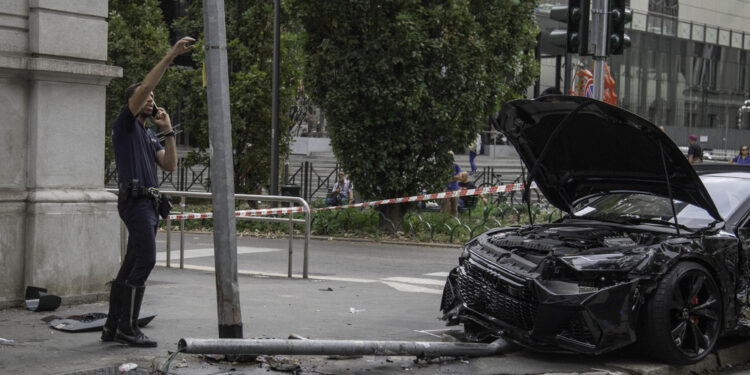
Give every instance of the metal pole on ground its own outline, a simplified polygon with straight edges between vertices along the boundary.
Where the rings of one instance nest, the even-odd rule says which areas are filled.
[[[383,341],[348,340],[316,340],[248,339],[232,340],[183,338],[178,341],[178,350],[185,353],[200,354],[249,355],[377,355],[381,356],[412,355],[419,357],[435,358],[442,356],[466,357],[489,356],[503,353],[510,346],[504,339],[498,339],[491,343],[441,342]]]
[[[208,104],[209,136],[212,147],[211,160],[211,173],[214,232],[215,273],[217,289],[218,320],[219,338],[242,338],[243,333],[237,273],[236,220],[235,218],[233,168],[228,73],[224,0],[203,0],[203,11],[206,57],[207,98]]]

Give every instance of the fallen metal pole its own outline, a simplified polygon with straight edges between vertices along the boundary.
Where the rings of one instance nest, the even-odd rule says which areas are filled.
[[[499,339],[491,343],[439,342],[385,341],[343,340],[294,340],[272,339],[201,339],[183,338],[178,341],[178,350],[185,353],[200,354],[264,355],[376,355],[380,356],[397,355],[413,355],[419,357],[438,357],[442,356],[467,357],[489,356],[503,353],[510,346],[505,340]]]

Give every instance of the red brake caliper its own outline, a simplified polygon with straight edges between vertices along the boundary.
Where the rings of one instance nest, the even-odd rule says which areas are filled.
[[[698,305],[698,297],[696,296],[688,303],[692,306]],[[699,320],[698,316],[692,314],[691,319],[693,322],[693,323],[697,325]]]

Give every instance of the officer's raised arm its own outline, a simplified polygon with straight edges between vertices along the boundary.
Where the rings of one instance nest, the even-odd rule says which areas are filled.
[[[131,112],[134,116],[138,115],[145,105],[151,93],[159,82],[173,60],[178,56],[194,49],[194,45],[195,39],[191,37],[184,37],[177,41],[170,51],[151,69],[151,70],[136,89],[134,94],[128,100],[128,105]]]

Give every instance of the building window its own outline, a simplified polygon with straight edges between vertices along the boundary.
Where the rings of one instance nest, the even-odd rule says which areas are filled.
[[[649,0],[647,24],[647,29],[649,32],[672,36],[676,35],[677,27],[677,22],[679,15],[679,7],[678,0]]]

